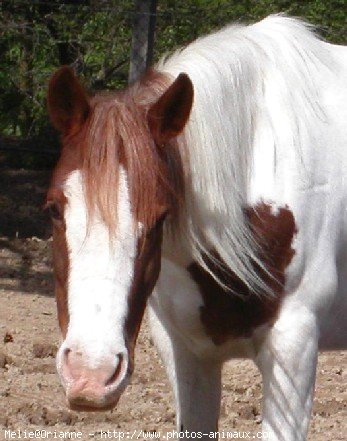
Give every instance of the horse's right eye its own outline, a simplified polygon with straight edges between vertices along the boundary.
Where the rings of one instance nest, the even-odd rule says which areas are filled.
[[[54,202],[50,203],[48,203],[46,208],[52,220],[54,220],[61,221],[63,218],[61,211],[61,210],[58,204]]]

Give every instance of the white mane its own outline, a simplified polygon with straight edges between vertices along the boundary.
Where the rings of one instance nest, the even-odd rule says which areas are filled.
[[[187,183],[187,210],[185,222],[187,238],[193,250],[194,258],[203,264],[203,254],[214,249],[243,282],[256,292],[268,292],[254,270],[251,262],[257,259],[257,246],[245,222],[243,208],[247,205],[252,166],[254,140],[266,113],[275,141],[275,149],[284,141],[287,148],[294,148],[300,157],[307,141],[307,132],[316,118],[324,118],[318,97],[316,77],[320,71],[332,66],[328,46],[315,36],[308,25],[299,20],[276,15],[249,26],[232,25],[208,36],[203,37],[159,62],[157,70],[170,74],[175,79],[180,72],[187,72],[194,85],[194,104],[190,119],[180,141],[187,144],[190,164],[190,178]],[[270,91],[281,108],[285,108],[291,132],[283,138],[276,119],[276,108],[267,108],[265,97]]]

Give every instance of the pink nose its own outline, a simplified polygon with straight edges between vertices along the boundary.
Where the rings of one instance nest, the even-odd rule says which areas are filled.
[[[66,385],[66,394],[70,407],[75,408],[104,408],[115,404],[118,400],[120,394],[119,387],[126,374],[125,357],[122,353],[117,354],[115,357],[99,362],[96,367],[90,367],[86,362],[86,358],[83,353],[77,350],[65,349],[63,353],[60,367],[60,371]]]

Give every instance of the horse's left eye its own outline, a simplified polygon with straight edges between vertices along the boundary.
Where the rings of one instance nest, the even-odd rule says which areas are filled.
[[[168,214],[168,210],[165,210],[160,216],[157,220],[156,225],[156,226],[160,226],[165,220]]]
[[[56,203],[53,202],[48,204],[46,208],[48,213],[52,220],[62,220],[62,214],[59,205]]]

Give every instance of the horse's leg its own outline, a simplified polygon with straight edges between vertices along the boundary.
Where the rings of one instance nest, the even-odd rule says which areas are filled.
[[[149,312],[152,335],[155,343],[160,353],[167,371],[175,396],[176,406],[176,413],[177,431],[186,432],[184,431],[208,433],[217,431],[221,394],[221,363],[201,358],[192,353],[188,346],[188,342],[186,341],[158,317],[157,312],[151,307]]]
[[[216,360],[214,353],[214,346],[203,328],[200,317],[200,308],[203,303],[200,292],[187,271],[183,268],[179,267],[164,259],[162,263],[162,271],[155,291],[152,295],[149,302],[149,310],[150,322],[153,338],[158,348],[165,365],[175,395],[177,412],[177,430],[194,432],[199,431],[205,433],[217,430],[217,425],[219,414],[221,390],[221,361]]]
[[[306,439],[311,412],[313,398],[317,359],[318,333],[315,316],[306,310],[301,312],[299,306],[291,312],[281,314],[279,318],[261,345],[256,360],[263,377],[263,430],[267,435],[267,439],[273,441],[302,441]]]

